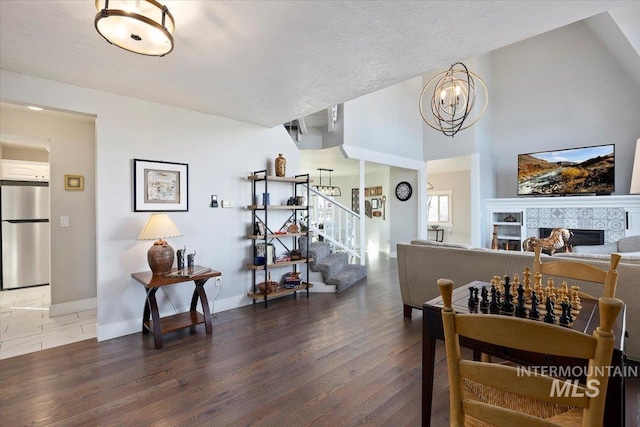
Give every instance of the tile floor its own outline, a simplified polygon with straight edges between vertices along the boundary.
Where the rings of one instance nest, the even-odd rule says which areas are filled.
[[[0,359],[5,359],[11,357],[59,346],[83,340],[96,338],[96,309],[49,318],[50,286],[40,286],[38,287],[10,290],[0,292]]]

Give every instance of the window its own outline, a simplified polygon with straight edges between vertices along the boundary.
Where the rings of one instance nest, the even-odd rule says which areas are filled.
[[[451,191],[428,191],[427,197],[428,215],[428,223],[433,225],[452,226],[452,204]]]

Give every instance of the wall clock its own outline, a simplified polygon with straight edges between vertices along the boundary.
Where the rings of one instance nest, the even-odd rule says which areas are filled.
[[[396,197],[401,201],[405,201],[409,200],[412,194],[412,188],[411,184],[405,181],[398,183],[395,190]]]

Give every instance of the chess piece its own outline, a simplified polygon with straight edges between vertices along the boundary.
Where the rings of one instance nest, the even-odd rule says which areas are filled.
[[[517,289],[517,305],[515,309],[515,315],[518,317],[522,317],[522,318],[526,317],[525,296],[524,298],[525,291],[522,285],[522,283],[520,283]]]
[[[572,294],[572,298],[571,300],[572,304],[577,310],[581,310],[582,308],[581,302],[578,294],[579,288],[578,286],[572,286],[571,288]]]
[[[185,256],[186,246],[181,249],[177,250],[176,254],[177,260],[177,269],[180,270],[184,269]]]
[[[571,323],[573,323],[574,319],[572,309],[572,304],[569,299],[569,298],[565,296],[565,301],[568,305],[567,313],[568,321]]]
[[[502,305],[502,311],[509,313],[512,313],[514,310],[514,306],[512,302],[513,295],[511,294],[510,287],[511,289],[510,278],[507,276],[505,276],[504,281],[504,301]]]
[[[568,296],[569,292],[568,285],[566,281],[563,281],[561,285],[561,290],[560,292],[562,297]]]
[[[193,269],[195,265],[195,257],[196,253],[195,250],[192,254],[188,254],[187,257],[187,266],[189,269]]]
[[[491,301],[489,307],[490,314],[491,313],[499,313],[499,306],[498,304],[499,292],[497,291],[495,286],[492,286],[490,291],[491,297]]]
[[[560,304],[562,309],[562,313],[559,319],[559,324],[564,326],[568,326],[569,324],[569,318],[567,315],[567,311],[569,307],[568,303],[564,301],[563,300]]]
[[[525,296],[528,300],[530,298],[532,289],[531,286],[531,282],[530,278],[531,274],[529,267],[525,267],[524,274],[525,277],[524,282]]]
[[[529,313],[529,317],[532,319],[539,319],[540,313],[538,306],[539,308],[539,302],[538,297],[536,292],[534,290],[531,295],[531,308]]]
[[[536,290],[540,290],[542,287],[541,281],[542,279],[542,275],[539,273],[535,273],[534,278],[534,289]],[[540,297],[540,294],[539,295]]]
[[[481,309],[485,309],[486,310],[489,306],[488,293],[487,288],[483,286],[481,292],[481,299],[482,297],[480,304]]]
[[[469,293],[468,306],[471,308],[476,306],[476,304],[474,296],[474,288],[473,286],[469,286]]]
[[[476,287],[473,292],[474,298],[474,302],[477,304],[479,301],[478,292],[479,294],[479,289]]]
[[[553,324],[555,321],[555,319],[554,304],[550,298],[547,298],[545,306],[546,312],[546,313],[544,317],[544,322],[547,323]]]
[[[518,289],[520,286],[520,279],[517,274],[514,274],[513,277],[513,282],[511,288],[511,294],[512,294],[514,298],[518,296]]]
[[[554,282],[552,278],[548,278],[546,290],[547,289],[548,296],[552,295],[550,294],[555,294],[555,290],[556,290]]]

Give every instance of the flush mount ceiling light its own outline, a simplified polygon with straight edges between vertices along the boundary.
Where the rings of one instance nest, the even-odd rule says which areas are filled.
[[[143,55],[156,56],[163,56],[171,52],[174,46],[173,34],[175,29],[175,23],[173,17],[166,7],[154,0],[96,0],[95,4],[98,11],[95,17],[95,28],[108,42],[129,51]]]
[[[420,114],[427,125],[447,136],[453,137],[458,131],[466,129],[474,125],[486,110],[488,99],[488,94],[486,86],[480,77],[468,70],[463,63],[457,62],[447,70],[436,75],[425,85],[420,96],[419,103]],[[476,101],[476,82],[479,82],[484,94],[484,105],[481,112],[471,121],[467,121]],[[433,92],[431,100],[431,113],[432,117],[428,118],[424,111],[423,99],[425,94]]]

